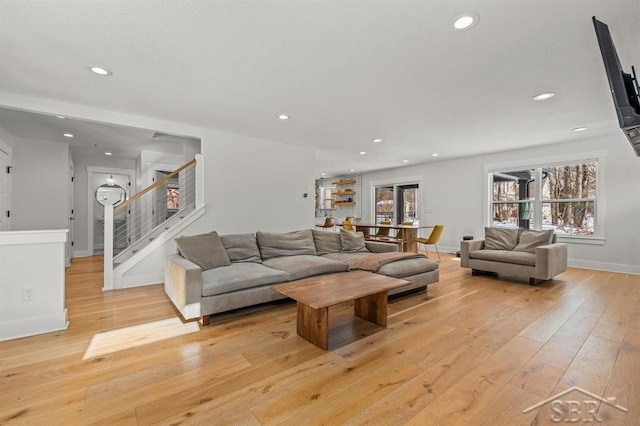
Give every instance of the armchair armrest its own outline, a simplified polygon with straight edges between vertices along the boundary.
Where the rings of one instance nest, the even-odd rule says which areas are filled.
[[[484,240],[466,240],[461,242],[460,263],[461,267],[469,267],[469,253],[473,251],[480,250],[484,248]]]
[[[164,286],[165,292],[181,313],[185,319],[189,319],[201,317],[202,277],[202,271],[200,267],[177,254],[172,254],[167,256],[164,275],[165,279]]]
[[[397,252],[399,249],[399,244],[381,242],[369,241],[365,241],[365,245],[368,250],[373,253],[393,252]]]
[[[554,243],[547,245],[536,247],[535,252],[535,266],[536,274],[535,278],[545,280],[550,279],[566,270],[568,261],[568,248],[566,243]]]

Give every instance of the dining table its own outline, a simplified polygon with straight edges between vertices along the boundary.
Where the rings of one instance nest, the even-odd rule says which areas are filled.
[[[429,229],[434,227],[434,225],[397,225],[377,224],[357,223],[353,225],[356,232],[363,232],[365,236],[365,240],[395,243],[400,246],[400,251],[404,251],[418,253],[418,245],[415,239],[418,238],[418,230],[423,229]],[[386,228],[397,231],[395,236],[392,235],[383,237],[375,236],[375,232],[371,232],[372,228],[376,230],[382,228]]]

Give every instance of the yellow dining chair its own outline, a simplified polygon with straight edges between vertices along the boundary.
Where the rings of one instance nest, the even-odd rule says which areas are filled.
[[[427,251],[426,248],[427,245],[434,245],[438,256],[438,263],[441,259],[437,247],[437,243],[441,236],[444,226],[445,225],[435,225],[431,233],[428,238],[417,238],[413,240],[420,244],[425,244],[425,251]],[[428,252],[427,255],[428,258]]]
[[[377,228],[376,235],[375,233],[374,237],[379,238],[377,237],[388,238],[389,234],[390,228],[384,227],[379,227],[381,228]],[[391,225],[391,221],[380,221],[379,225]]]
[[[342,223],[342,228],[347,231],[355,231],[353,224],[353,217],[347,217]]]

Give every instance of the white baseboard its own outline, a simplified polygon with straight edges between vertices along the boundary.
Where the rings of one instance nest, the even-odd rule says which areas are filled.
[[[129,288],[149,285],[156,284],[160,284],[164,282],[164,271],[159,273],[124,276],[122,282],[123,285],[122,288]]]
[[[73,258],[78,258],[87,257],[91,256],[91,253],[87,250],[74,250],[74,254]]]
[[[68,327],[67,314],[67,310],[65,309],[61,312],[56,314],[52,314],[41,316],[0,323],[0,341],[4,341],[57,331],[64,330]]]
[[[589,269],[612,272],[632,274],[636,275],[640,275],[640,266],[634,265],[612,263],[606,262],[588,261],[576,259],[568,259],[568,266],[578,268]]]

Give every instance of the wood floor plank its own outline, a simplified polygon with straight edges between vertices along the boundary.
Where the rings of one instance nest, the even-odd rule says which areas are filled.
[[[610,424],[640,425],[640,325],[640,276],[571,268],[554,279],[531,287],[522,277],[472,276],[453,255],[442,254],[440,280],[425,291],[389,298],[387,328],[354,317],[352,302],[332,307],[329,317],[329,352],[318,348],[296,335],[296,305],[292,302],[274,303],[214,316],[209,327],[200,327],[197,322],[181,320],[160,285],[102,292],[102,261],[99,257],[74,259],[66,275],[66,303],[70,325],[67,330],[0,343],[0,424],[104,425],[191,424],[379,424],[554,424],[549,404],[523,414],[521,410],[576,385],[615,400],[630,410],[626,413],[601,403],[596,414]],[[564,396],[580,398],[579,393]]]

